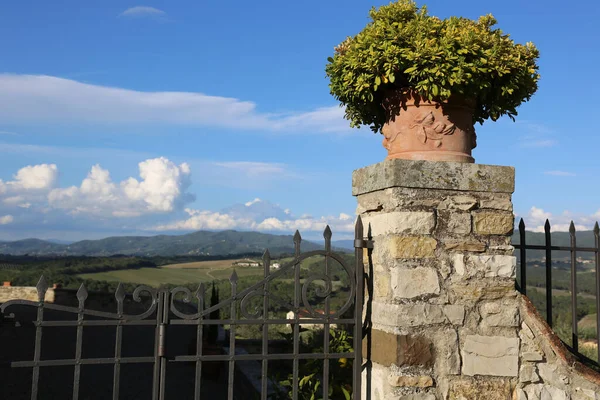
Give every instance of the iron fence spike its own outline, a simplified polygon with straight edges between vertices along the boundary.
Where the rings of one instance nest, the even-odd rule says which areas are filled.
[[[575,234],[576,231],[575,226],[573,221],[571,221],[569,229],[569,231],[571,234]]]
[[[326,240],[331,239],[332,235],[332,232],[329,225],[327,225],[324,231],[323,235]]]
[[[359,215],[356,220],[355,227],[355,233],[356,235],[360,235],[362,237],[364,229],[362,219],[360,215]]]
[[[40,301],[42,301],[48,289],[48,285],[47,281],[44,276],[45,275],[42,275],[39,280],[36,286],[36,288]]]
[[[125,296],[125,291],[122,283],[119,283],[115,292],[115,298],[116,298],[118,302],[122,302],[124,300]]]
[[[593,230],[596,235],[600,234],[600,228],[598,222],[595,222],[595,224]]]
[[[198,287],[196,291],[196,297],[199,298],[204,297],[204,296],[206,289],[205,284],[202,282],[201,282]]]
[[[237,283],[238,279],[238,276],[236,270],[234,269],[229,279],[232,284],[233,284]]]
[[[546,232],[550,232],[551,228],[551,227],[550,223],[548,219],[547,218],[544,226],[545,233]]]
[[[302,239],[299,231],[297,229],[293,237],[294,244],[295,243],[300,243]]]
[[[77,299],[81,302],[85,301],[86,300],[88,296],[88,292],[84,284],[82,283],[79,288],[76,294]]]

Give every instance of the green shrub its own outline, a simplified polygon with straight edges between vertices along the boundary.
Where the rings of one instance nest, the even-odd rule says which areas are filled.
[[[345,106],[345,115],[353,128],[368,124],[374,132],[380,131],[388,118],[382,105],[391,90],[411,90],[429,100],[445,101],[453,94],[476,101],[473,122],[483,123],[487,119],[497,120],[501,115],[507,115],[513,119],[517,114],[516,108],[536,92],[539,76],[536,61],[540,54],[532,43],[517,44],[500,30],[493,28],[497,21],[492,15],[482,16],[476,21],[460,17],[452,17],[442,20],[428,14],[425,7],[418,8],[413,0],[400,0],[370,11],[371,22],[356,36],[348,38],[335,48],[334,56],[328,58],[326,72],[330,80],[331,94]]]

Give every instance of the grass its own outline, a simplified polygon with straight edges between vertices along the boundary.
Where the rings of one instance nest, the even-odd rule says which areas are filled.
[[[192,262],[184,263],[172,264],[161,266],[161,268],[176,269],[225,269],[230,267],[236,262],[242,259],[237,259],[235,260],[218,260],[206,261]]]
[[[228,260],[228,265],[224,267],[218,268],[216,266],[210,267],[183,267],[177,268],[177,264],[156,268],[144,268],[113,271],[83,274],[78,275],[83,279],[100,280],[115,282],[139,283],[155,287],[165,283],[174,284],[180,284],[206,282],[229,278],[233,271],[231,264],[232,260]],[[262,268],[239,267],[235,269],[239,277],[248,276],[262,276],[263,272]],[[206,263],[215,263],[215,261],[210,261]]]
[[[182,263],[165,265],[157,268],[143,268],[81,274],[78,276],[84,279],[109,281],[111,282],[137,283],[157,287],[161,284],[181,284],[207,282],[215,280],[228,279],[234,270],[232,264],[240,259],[232,260],[217,260]],[[263,267],[237,267],[235,269],[239,277],[252,276],[263,277]],[[314,263],[319,261],[319,258],[303,260],[301,268],[308,268]],[[283,265],[294,258],[287,258],[273,261]],[[342,284],[338,282],[334,282],[334,288]],[[286,276],[281,279],[286,280]],[[287,277],[292,282],[291,277]]]
[[[552,295],[555,296],[566,296],[570,297],[571,296],[571,292],[567,290],[553,288],[552,291]],[[527,286],[527,290],[535,290],[545,295],[546,293],[546,288],[542,287]],[[585,293],[578,293],[576,297],[581,298],[595,299],[597,297],[594,295],[589,294]]]

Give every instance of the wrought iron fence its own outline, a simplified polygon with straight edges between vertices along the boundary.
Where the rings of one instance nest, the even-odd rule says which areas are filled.
[[[571,340],[570,344],[561,339],[567,348],[585,361],[600,367],[600,229],[597,221],[593,229],[594,241],[594,247],[583,247],[577,246],[576,228],[572,220],[569,227],[569,246],[557,246],[552,244],[551,224],[547,219],[544,226],[544,244],[528,244],[526,238],[526,227],[522,218],[519,223],[519,243],[512,243],[519,252],[519,266],[517,287],[521,293],[527,295],[527,250],[544,251],[545,289],[546,320],[549,326],[553,328],[553,251],[562,251],[569,252],[570,276]],[[591,359],[580,353],[579,348],[578,321],[578,305],[577,268],[578,262],[577,255],[581,253],[594,253],[595,287],[596,325],[597,349],[598,361]]]
[[[330,398],[330,363],[341,359],[352,360],[352,394],[354,399],[360,399],[361,371],[362,364],[361,345],[363,335],[362,314],[364,272],[362,248],[372,247],[370,240],[364,240],[362,221],[358,218],[355,228],[355,266],[349,265],[342,255],[333,251],[331,244],[332,233],[329,227],[324,230],[325,249],[301,253],[301,237],[298,231],[294,236],[294,255],[292,261],[272,272],[270,254],[268,250],[263,255],[263,279],[242,290],[238,288],[238,274],[234,271],[229,279],[231,296],[215,305],[208,305],[206,299],[207,286],[202,282],[194,293],[186,287],[178,287],[171,290],[140,286],[132,293],[133,302],[144,303],[144,312],[129,315],[124,310],[126,294],[121,283],[115,293],[116,313],[86,309],[87,290],[83,284],[76,293],[78,307],[73,307],[43,302],[49,285],[42,275],[37,286],[38,301],[12,300],[0,305],[0,314],[6,321],[19,320],[18,314],[27,310],[33,311],[33,354],[31,359],[4,360],[4,368],[31,370],[30,386],[22,391],[29,391],[31,400],[48,398],[39,383],[41,370],[56,367],[72,367],[72,399],[82,398],[81,369],[91,365],[101,365],[112,367],[112,399],[120,399],[120,387],[127,378],[121,368],[130,364],[152,366],[152,399],[172,398],[166,384],[168,371],[175,365],[186,363],[194,366],[193,399],[201,399],[203,380],[203,366],[207,363],[221,362],[225,364],[227,393],[223,398],[230,400],[251,398],[249,393],[237,394],[234,385],[241,377],[236,377],[236,363],[252,360],[260,363],[260,392],[257,397],[263,400],[283,397],[269,392],[269,361],[288,360],[292,365],[290,393],[285,393],[284,398],[299,399],[300,362],[304,360],[322,360],[321,398]],[[45,359],[42,355],[42,337],[47,331],[57,327],[76,330],[74,358]],[[82,351],[88,327],[101,327],[114,329],[114,354],[109,357],[86,357]],[[154,351],[152,356],[134,356],[123,353],[128,349],[123,345],[124,329],[132,326],[149,328]],[[175,327],[188,327],[195,330],[195,347],[190,354],[171,355],[167,343],[168,332]],[[261,325],[261,352],[254,354],[237,351],[236,329],[242,325]],[[301,324],[315,324],[323,327],[323,350],[319,352],[300,352],[300,334]],[[269,325],[291,324],[291,353],[269,351]],[[330,300],[333,289],[331,266],[336,262],[347,276],[346,298],[340,308],[332,309]],[[215,325],[229,326],[228,338],[222,347],[223,352],[209,352],[205,347],[205,327]],[[352,334],[352,351],[334,352],[330,349],[330,327],[344,324]],[[287,274],[293,274],[293,291],[290,302],[275,296],[270,290],[271,283]],[[301,278],[301,263],[313,256],[324,256],[324,269]],[[269,313],[270,305],[277,303],[294,312],[292,319],[278,318]],[[322,300],[324,307],[320,311],[310,300],[309,291]],[[229,317],[222,319],[210,319],[217,310],[227,310]],[[181,310],[182,303],[198,303],[192,313]],[[46,317],[51,312],[73,317]]]

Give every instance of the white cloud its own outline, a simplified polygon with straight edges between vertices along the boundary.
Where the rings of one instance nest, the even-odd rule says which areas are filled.
[[[261,202],[261,199],[260,198],[256,198],[253,200],[245,203],[246,208],[247,207],[249,207],[256,203]]]
[[[80,214],[97,216],[130,217],[153,213],[166,213],[174,211],[178,206],[193,199],[186,191],[190,184],[190,167],[184,163],[178,166],[165,157],[146,160],[139,163],[140,181],[132,177],[117,184],[112,181],[109,172],[98,165],[93,166],[87,177],[83,181],[79,187],[74,186],[66,188],[53,189],[48,196],[48,202],[51,207],[64,210],[72,214]]]
[[[573,220],[576,230],[591,230],[593,226],[592,220],[589,216],[581,215],[575,215],[568,211],[564,211],[562,215],[558,215],[554,216],[552,213],[544,211],[543,209],[533,206],[527,215],[523,217],[527,231],[540,232],[544,232],[544,227],[546,220],[549,220],[552,233],[553,232],[562,232],[569,231],[571,221]],[[596,214],[600,215],[600,211]]]
[[[338,217],[332,216],[327,216],[315,218],[305,214],[297,218],[293,216],[289,209],[284,210],[277,206],[263,200],[257,199],[246,203],[242,207],[248,208],[247,212],[237,206],[233,206],[218,212],[203,210],[186,209],[189,218],[157,226],[150,229],[157,231],[186,231],[206,229],[212,229],[216,230],[227,229],[252,230],[280,233],[290,233],[296,230],[307,232],[322,232],[328,224],[334,232],[352,232],[354,228],[354,219],[349,215],[341,212]]]
[[[149,125],[162,123],[231,128],[238,130],[254,130],[284,133],[301,133],[346,132],[350,130],[348,122],[343,119],[344,110],[338,106],[327,107],[305,112],[278,114],[259,112],[255,103],[234,98],[214,96],[192,92],[148,92],[82,83],[74,80],[42,75],[28,75],[0,74],[0,118],[5,122],[53,123],[58,122],[101,124],[105,125],[118,124],[132,124]]]
[[[153,7],[145,6],[136,6],[127,9],[118,15],[121,17],[156,17],[165,16],[166,14],[165,12],[159,9]]]
[[[150,230],[163,231],[188,230],[188,231],[205,229],[212,230],[224,230],[238,228],[242,225],[252,224],[252,221],[237,219],[227,214],[223,214],[218,212],[204,211],[190,209],[186,209],[186,214],[187,212],[190,218],[164,225],[158,226]]]
[[[13,182],[8,182],[18,188],[27,189],[44,190],[52,188],[55,184],[58,176],[58,170],[56,164],[42,164],[38,165],[25,167],[19,170],[15,176]]]
[[[232,162],[213,162],[212,164],[225,170],[235,171],[236,173],[240,173],[249,178],[265,178],[269,179],[275,175],[287,175],[291,174],[286,170],[286,165],[279,163],[251,162],[238,161]]]
[[[569,177],[576,176],[576,174],[574,173],[563,171],[558,170],[554,170],[552,171],[545,171],[544,174],[549,175],[556,176]]]
[[[5,216],[0,216],[0,225],[6,225],[12,223],[14,220],[13,216],[9,215],[3,215]]]
[[[27,166],[22,168],[13,176],[13,180],[5,182],[0,179],[0,202],[5,206],[26,208],[30,207],[32,202],[35,203],[43,202],[48,192],[55,187],[58,176],[58,170],[56,164],[41,164]]]
[[[552,139],[534,139],[528,138],[521,142],[521,146],[524,147],[530,148],[531,147],[537,148],[552,147],[559,143],[556,140]]]
[[[519,146],[525,148],[541,148],[552,147],[558,144],[558,142],[555,138],[556,132],[551,128],[538,122],[524,120],[520,120],[515,123],[527,133],[519,139]]]
[[[276,185],[279,181],[291,179],[303,179],[304,177],[301,173],[291,170],[287,164],[279,163],[240,161],[219,161],[185,158],[188,165],[194,170],[195,182],[203,186],[213,185],[241,189],[250,189],[255,190]],[[38,154],[45,158],[54,157],[67,158],[75,160],[77,164],[87,163],[91,160],[100,159],[117,159],[129,162],[136,162],[141,159],[155,158],[157,154],[114,148],[92,147],[48,146],[0,142],[0,153],[11,154],[17,153]]]

